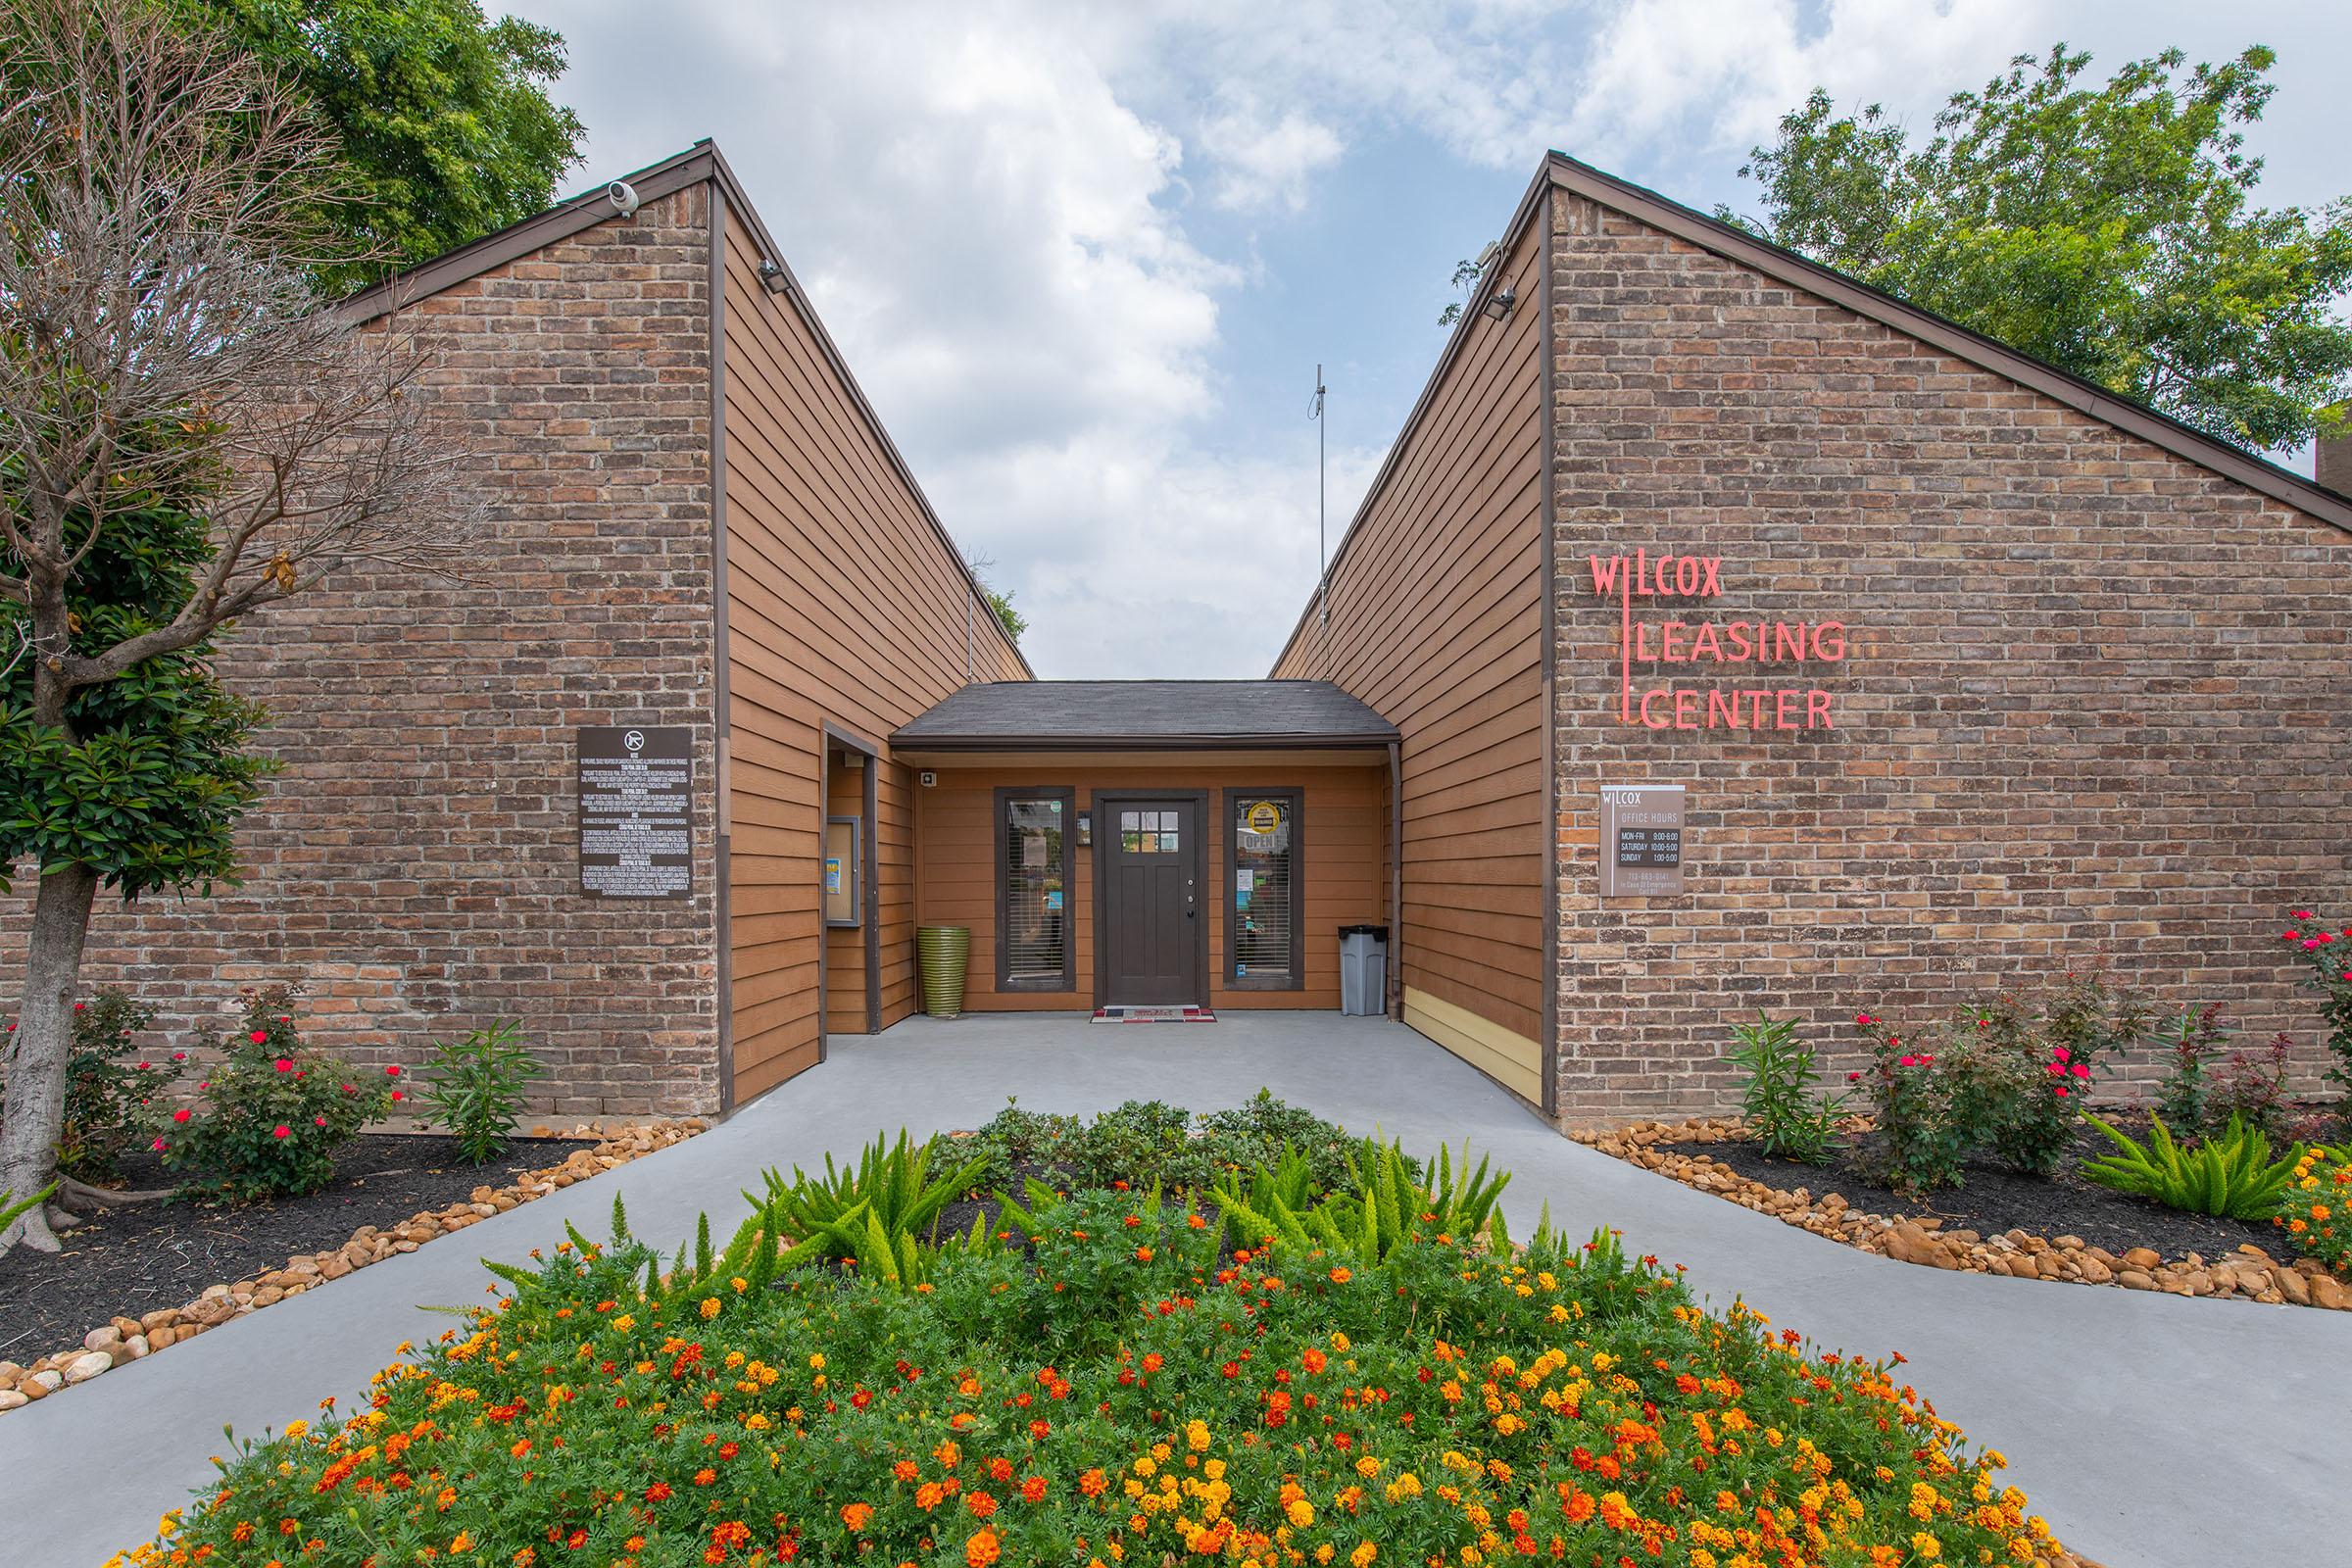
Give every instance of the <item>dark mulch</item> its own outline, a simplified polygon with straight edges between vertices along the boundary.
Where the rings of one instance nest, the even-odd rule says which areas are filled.
[[[2171,1262],[2193,1250],[2212,1260],[2248,1242],[2285,1257],[2283,1239],[2273,1225],[2185,1213],[2094,1185],[2075,1173],[2080,1161],[2111,1152],[2114,1146],[2093,1127],[2080,1127],[2057,1175],[2047,1179],[2026,1176],[1994,1166],[1971,1164],[1963,1185],[1919,1199],[1904,1198],[1861,1174],[1875,1151],[1874,1136],[1849,1137],[1844,1152],[1830,1165],[1814,1166],[1764,1155],[1752,1142],[1669,1145],[1681,1153],[1712,1157],[1744,1176],[1786,1192],[1804,1187],[1816,1201],[1834,1192],[1854,1207],[1871,1213],[1911,1218],[1940,1217],[1944,1231],[1969,1229],[1989,1237],[2015,1228],[2047,1239],[2070,1234],[2116,1254],[2136,1247],[2151,1248]],[[2145,1139],[2145,1115],[2127,1112],[2106,1115],[2121,1131]]]
[[[503,1156],[479,1165],[466,1163],[450,1139],[434,1136],[372,1134],[360,1136],[338,1161],[336,1180],[318,1194],[232,1205],[182,1199],[110,1208],[61,1238],[65,1249],[55,1256],[18,1249],[0,1269],[0,1357],[24,1362],[67,1348],[112,1317],[181,1306],[215,1284],[233,1283],[282,1267],[292,1255],[337,1249],[363,1226],[388,1227],[415,1214],[466,1200],[476,1186],[509,1186],[519,1172],[559,1164],[581,1144],[562,1139],[517,1139]],[[124,1172],[130,1190],[171,1186],[175,1179],[149,1160],[133,1158]]]

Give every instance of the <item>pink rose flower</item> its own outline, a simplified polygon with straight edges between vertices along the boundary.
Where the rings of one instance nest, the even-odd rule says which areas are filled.
[[[174,1111],[172,1119],[176,1123],[186,1123],[191,1117],[192,1113],[190,1109],[183,1107]]]
[[[2064,1098],[2068,1097],[2070,1092],[2067,1086],[2061,1084],[2054,1087],[2054,1092],[2059,1098]]]
[[[327,1125],[326,1118],[322,1115],[318,1115],[314,1117],[314,1125],[323,1128]]]
[[[398,1065],[389,1065],[384,1069],[387,1076],[398,1077],[402,1070]]]
[[[273,1064],[275,1070],[282,1074],[293,1070],[294,1064],[291,1058],[276,1058]]]
[[[2079,1078],[2087,1078],[2090,1074],[2089,1069],[2086,1064],[2077,1063],[2072,1068],[2073,1075]]]
[[[267,1031],[258,1029],[251,1032],[249,1036],[250,1042],[258,1044],[266,1042],[268,1038]]]
[[[291,1136],[290,1128],[286,1125],[280,1124],[273,1128],[271,1136],[277,1140],[284,1140]]]
[[[163,1137],[159,1136],[154,1139],[151,1147],[155,1151],[160,1152],[166,1149],[166,1141]]]

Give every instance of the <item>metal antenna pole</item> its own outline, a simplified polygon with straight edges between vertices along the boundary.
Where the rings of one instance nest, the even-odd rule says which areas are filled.
[[[1311,416],[1317,424],[1318,444],[1318,627],[1328,626],[1328,567],[1326,505],[1325,424],[1323,417],[1326,390],[1323,380],[1323,367],[1318,363]]]

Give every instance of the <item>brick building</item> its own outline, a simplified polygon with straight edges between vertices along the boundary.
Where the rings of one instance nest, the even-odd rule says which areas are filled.
[[[2352,904],[2352,501],[1672,202],[1554,153],[1540,172],[1331,567],[1327,624],[1308,607],[1275,673],[1332,678],[1398,726],[1402,743],[1403,1016],[1563,1119],[1720,1107],[1732,1094],[1726,1025],[1760,1006],[1800,1017],[1817,1046],[1851,1045],[1855,1011],[1920,1020],[1985,992],[2101,963],[2178,1005],[2223,1002],[2247,1042],[2292,1032],[2304,1089],[2322,1065],[2315,1010],[2278,952],[2286,907]],[[1655,837],[1603,832],[1604,788],[1681,786],[1678,841],[1680,867],[1661,881]]]
[[[226,644],[223,665],[275,715],[267,743],[287,766],[243,833],[246,885],[211,899],[105,911],[88,970],[169,1007],[172,1026],[213,1022],[240,979],[307,978],[314,1029],[364,1059],[414,1061],[425,1039],[514,1016],[552,1068],[547,1105],[568,1115],[726,1109],[821,1059],[828,1035],[883,1030],[915,1010],[916,923],[968,927],[974,1009],[1337,1007],[1344,928],[1386,927],[1390,1009],[1546,1113],[1571,1121],[1724,1104],[1726,1026],[1763,1006],[1838,1050],[1858,1009],[1904,1019],[2097,962],[2181,1005],[2224,1001],[2246,1038],[2294,1031],[2307,1087],[2320,1064],[2313,1016],[2276,944],[2286,906],[2348,906],[2352,501],[1661,198],[1554,154],[1537,176],[1269,680],[1035,683],[716,150],[707,144],[420,268],[354,303],[412,322],[437,355],[431,383],[479,442],[494,527],[461,583],[350,578]]]
[[[85,972],[164,1006],[166,1028],[217,1027],[240,980],[305,979],[316,1037],[366,1060],[415,1062],[426,1040],[513,1016],[551,1069],[542,1108],[581,1115],[715,1110],[772,1085],[819,1054],[821,974],[862,995],[869,951],[884,1021],[911,1010],[909,776],[884,760],[873,769],[874,946],[818,920],[821,807],[851,755],[968,681],[1028,673],[716,148],[706,143],[632,176],[627,213],[601,189],[406,273],[353,303],[367,319],[397,312],[433,356],[430,388],[472,432],[491,505],[488,535],[456,583],[352,573],[223,642],[223,673],[273,715],[263,743],[285,766],[240,833],[244,886],[209,898],[100,908]],[[681,853],[657,852],[662,896],[596,894],[578,827],[583,747],[598,730],[676,741],[688,775]]]

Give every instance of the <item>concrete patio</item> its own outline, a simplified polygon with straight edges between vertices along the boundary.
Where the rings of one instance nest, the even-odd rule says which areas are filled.
[[[830,1059],[701,1137],[215,1331],[0,1421],[0,1562],[31,1568],[94,1568],[208,1479],[223,1422],[247,1435],[311,1413],[327,1395],[349,1401],[402,1340],[425,1340],[445,1324],[419,1307],[482,1298],[481,1255],[513,1260],[562,1240],[566,1219],[598,1235],[618,1193],[639,1235],[677,1240],[703,1210],[731,1225],[759,1168],[848,1153],[882,1127],[927,1131],[978,1125],[1014,1094],[1028,1109],[1091,1112],[1129,1098],[1162,1098],[1204,1110],[1240,1102],[1261,1086],[1363,1132],[1378,1126],[1416,1149],[1466,1139],[1515,1173],[1504,1206],[1522,1228],[1546,1201],[1556,1221],[1622,1228],[1632,1249],[1688,1264],[1692,1287],[1720,1304],[1737,1295],[1827,1346],[1869,1356],[1900,1349],[1940,1412],[2011,1458],[2012,1474],[2067,1544],[2114,1567],[2346,1560],[2347,1479],[2352,1471],[2352,1315],[1936,1272],[1858,1253],[1567,1143],[1473,1070],[1400,1024],[1324,1014],[1239,1013],[1210,1026],[1098,1027],[1068,1016],[1016,1015],[907,1022],[879,1037],[836,1040]]]

